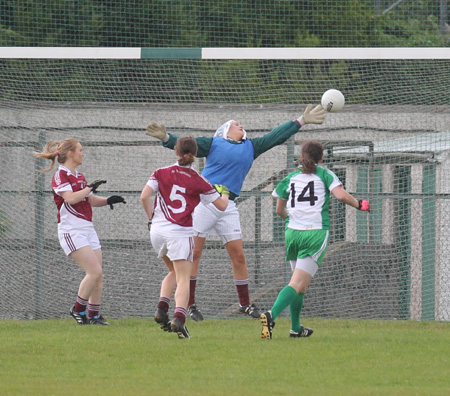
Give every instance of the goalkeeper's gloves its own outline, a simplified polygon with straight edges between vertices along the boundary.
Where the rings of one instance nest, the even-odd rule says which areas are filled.
[[[223,194],[229,195],[230,194],[229,190],[226,186],[222,185],[215,184],[214,186],[218,193],[222,195]]]
[[[123,203],[126,204],[126,202],[122,196],[118,196],[114,195],[107,198],[107,204],[110,205],[111,210],[113,210],[114,209],[113,204],[119,203]]]
[[[365,211],[366,211],[370,212],[370,206],[368,201],[364,199],[358,201],[359,203],[359,205],[358,210]]]
[[[311,104],[309,104],[306,108],[303,115],[297,119],[297,123],[298,122],[300,126],[304,126],[306,124],[322,124],[326,117],[326,113],[322,106],[318,104],[313,110]]]
[[[146,129],[146,134],[152,137],[154,137],[164,142],[168,142],[169,136],[166,131],[164,124],[161,124],[153,123],[149,125],[148,125]]]
[[[97,188],[102,184],[107,183],[107,182],[108,181],[99,179],[97,180],[96,180],[87,186],[89,187],[93,190],[90,190],[94,193],[96,193]]]

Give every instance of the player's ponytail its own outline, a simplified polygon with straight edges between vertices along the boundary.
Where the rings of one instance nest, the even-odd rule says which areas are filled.
[[[49,167],[41,171],[46,172],[51,170],[54,166],[56,160],[61,164],[65,163],[68,157],[67,155],[69,151],[75,151],[77,144],[79,143],[78,140],[69,138],[62,141],[49,141],[45,146],[42,152],[33,151],[33,153],[36,157],[51,160],[51,163]]]
[[[196,140],[192,137],[183,137],[178,139],[175,148],[176,153],[179,157],[178,160],[178,164],[182,166],[187,166],[191,164],[195,161],[195,157],[197,153],[198,147]]]
[[[316,173],[316,166],[323,157],[323,147],[320,142],[311,140],[302,145],[301,156],[302,172],[307,174]]]

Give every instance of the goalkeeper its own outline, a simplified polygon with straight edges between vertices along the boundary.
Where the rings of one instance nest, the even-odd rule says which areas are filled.
[[[217,210],[212,204],[206,205],[199,203],[194,212],[194,254],[193,269],[190,282],[190,295],[188,311],[191,318],[196,321],[202,321],[203,317],[195,302],[195,295],[198,267],[205,241],[209,233],[216,232],[221,238],[231,260],[235,286],[236,286],[240,305],[239,312],[255,318],[260,318],[260,311],[250,300],[248,285],[248,272],[244,254],[241,229],[238,209],[234,201],[239,195],[245,178],[255,159],[268,150],[285,142],[305,124],[322,124],[325,118],[325,110],[319,105],[314,108],[309,104],[303,114],[297,120],[284,123],[262,137],[247,139],[247,133],[239,122],[231,120],[219,127],[213,137],[197,137],[198,151],[198,157],[206,157],[206,166],[201,174],[213,185],[226,185],[230,192],[228,208],[223,212]],[[166,133],[165,125],[153,123],[147,127],[147,135],[157,138],[162,141],[162,145],[167,148],[174,149],[178,136]]]

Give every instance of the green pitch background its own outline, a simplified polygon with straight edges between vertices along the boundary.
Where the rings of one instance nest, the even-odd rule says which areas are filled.
[[[180,341],[175,334],[165,333],[150,319],[112,320],[110,327],[90,326],[79,326],[71,319],[36,321],[0,321],[0,395],[7,395],[157,395],[346,395],[450,395],[450,323],[399,321],[364,321],[309,319],[303,324],[316,330],[309,339],[292,339],[288,337],[290,321],[284,317],[277,321],[272,340],[260,340],[260,321],[247,318],[231,320],[208,320],[199,323],[187,321],[192,339]]]

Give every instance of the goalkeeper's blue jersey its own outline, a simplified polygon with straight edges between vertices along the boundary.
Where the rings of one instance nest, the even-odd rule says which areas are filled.
[[[250,140],[246,140],[239,143],[229,139],[226,140],[220,137],[214,137],[206,161],[206,165],[201,175],[206,178],[212,185],[219,184],[227,186],[230,191],[237,196],[239,196],[244,180],[252,165],[254,160],[254,147]]]
[[[299,131],[300,127],[298,123],[294,121],[289,121],[274,129],[270,132],[263,136],[237,142],[231,139],[224,139],[220,137],[196,137],[198,148],[198,157],[206,157],[206,165],[201,174],[212,184],[221,184],[226,186],[235,196],[239,196],[244,180],[254,161],[258,156],[272,148],[283,143],[293,135]],[[161,144],[165,147],[174,149],[178,136],[170,134],[168,141]]]

